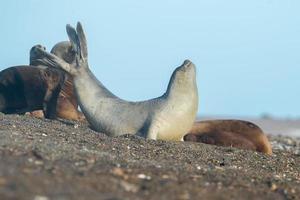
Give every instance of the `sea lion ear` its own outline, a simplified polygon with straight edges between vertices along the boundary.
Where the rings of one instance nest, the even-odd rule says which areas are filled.
[[[75,50],[75,52],[79,54],[80,52],[80,42],[78,38],[78,36],[75,29],[70,25],[68,23],[66,26],[66,30],[70,41],[73,49]]]
[[[87,44],[87,42],[83,28],[80,22],[78,22],[77,25],[77,34],[80,44],[80,46],[82,57],[86,59],[88,55]]]

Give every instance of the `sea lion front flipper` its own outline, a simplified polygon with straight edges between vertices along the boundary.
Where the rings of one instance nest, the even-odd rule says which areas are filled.
[[[44,58],[40,59],[37,60],[41,60],[39,61],[46,63],[50,66],[63,69],[65,71],[71,74],[72,75],[76,74],[77,70],[68,63],[66,62],[62,59],[58,57],[51,53],[49,53],[43,49],[39,48],[36,49],[39,51],[43,54]]]
[[[148,129],[146,136],[147,139],[157,140],[157,132],[154,125],[152,124],[151,124]]]
[[[40,59],[44,62],[49,63],[50,66],[55,67],[61,68],[65,71],[74,76],[78,71],[79,68],[88,68],[87,57],[87,44],[84,32],[82,27],[80,23],[78,23],[77,28],[79,33],[77,33],[75,29],[72,26],[68,25],[66,27],[67,33],[72,46],[76,53],[75,57],[76,61],[74,64],[70,64],[66,62],[62,59],[58,57],[51,53],[46,52],[45,50],[41,48],[37,48],[39,52],[43,54],[44,58]]]

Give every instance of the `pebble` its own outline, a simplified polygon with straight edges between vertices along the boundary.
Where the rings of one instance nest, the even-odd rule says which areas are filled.
[[[2,186],[6,185],[7,181],[5,178],[0,177],[0,186]]]
[[[183,192],[183,193],[179,195],[179,199],[182,200],[187,200],[191,199],[191,198],[190,194],[186,191]]]
[[[34,163],[36,164],[34,165],[43,165],[44,163],[44,162],[40,160],[36,160]]]
[[[144,174],[138,174],[137,178],[138,177],[140,179],[151,180],[151,177]]]
[[[167,175],[162,175],[162,178],[164,179],[168,179],[171,178]]]
[[[49,200],[49,198],[45,196],[42,196],[38,195],[34,197],[34,200]]]
[[[207,187],[211,184],[209,182],[205,182],[204,186]]]
[[[125,174],[123,170],[120,168],[114,168],[113,170],[112,168],[112,173],[115,175],[119,176],[123,176]]]
[[[271,186],[271,190],[273,191],[277,190],[278,186],[274,183],[272,183]]]
[[[120,181],[120,185],[122,186],[125,191],[130,192],[136,193],[137,192],[139,188],[135,185],[127,182],[125,181]]]

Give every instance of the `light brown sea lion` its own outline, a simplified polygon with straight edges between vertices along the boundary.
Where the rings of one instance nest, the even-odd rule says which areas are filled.
[[[184,141],[200,142],[203,143],[216,145],[221,146],[230,146],[238,148],[251,150],[265,153],[271,155],[272,151],[271,145],[261,128],[251,122],[239,120],[209,120],[207,121],[201,121],[195,122],[192,128],[187,135],[184,136]]]
[[[116,136],[124,134],[137,134],[146,138],[152,139],[173,140],[177,141],[182,140],[185,133],[189,131],[195,119],[198,105],[198,93],[196,81],[196,69],[193,63],[187,60],[179,67],[174,71],[170,79],[168,87],[165,93],[161,97],[139,102],[131,102],[121,99],[109,91],[94,75],[90,70],[88,66],[87,49],[86,39],[81,24],[77,23],[77,30],[67,24],[67,32],[72,45],[76,51],[76,62],[71,65],[67,63],[55,55],[48,53],[44,50],[40,49],[45,54],[46,60],[51,65],[62,68],[72,76],[77,97],[80,107],[88,121],[94,130],[105,133],[110,136]]]
[[[82,113],[78,111],[78,105],[74,91],[72,77],[65,73],[64,72],[65,78],[65,80],[63,84],[57,100],[57,107],[56,109],[57,117],[65,119],[75,120],[79,120],[80,121],[84,120],[84,117]],[[70,63],[74,62],[75,58],[75,52],[72,47],[70,42],[66,41],[57,43],[52,49],[51,52],[52,53],[63,59],[67,62]],[[41,61],[38,56],[36,56],[34,51],[31,51],[30,56],[30,64],[36,66],[45,65],[49,66]],[[35,117],[39,117],[39,118],[43,117],[42,113],[38,111],[33,111],[35,112],[31,112],[31,115]]]
[[[59,94],[57,105],[57,115],[58,117],[72,120],[77,120],[81,121],[85,119],[84,115],[79,111],[78,110],[78,104],[75,93],[73,83],[73,77],[66,73],[65,75],[66,77],[65,81]],[[67,41],[62,42],[58,43],[52,48],[51,53],[52,53],[66,61],[66,62],[72,64],[75,60],[75,52],[72,47],[71,43]]]

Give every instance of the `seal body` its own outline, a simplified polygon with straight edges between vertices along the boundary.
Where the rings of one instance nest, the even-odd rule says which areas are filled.
[[[44,54],[47,61],[55,67],[60,67],[67,72],[73,77],[75,92],[81,109],[93,129],[97,131],[102,132],[110,136],[116,136],[124,134],[137,134],[144,137],[152,139],[173,140],[177,141],[182,140],[185,133],[189,131],[196,117],[198,102],[198,93],[196,81],[196,70],[194,64],[187,60],[179,67],[174,71],[171,78],[166,92],[160,97],[146,101],[136,102],[125,101],[110,92],[93,74],[88,67],[87,56],[87,48],[85,36],[81,25],[79,22],[77,26],[77,31],[71,26],[67,25],[67,32],[73,47],[76,49],[76,60],[75,64],[71,65],[54,55],[49,53],[42,49],[40,49]]]
[[[260,128],[256,125],[252,123],[247,121],[237,120],[210,120],[204,121],[195,122],[192,128],[187,135],[184,136],[184,141],[200,142],[203,143],[216,145],[221,146],[230,146],[238,148],[251,150],[265,153],[271,155],[272,151],[271,145],[266,136]]]
[[[50,69],[45,67],[27,66],[14,66],[6,69],[0,72],[0,112],[7,114],[22,114],[35,110],[43,109],[45,117],[50,118],[55,118],[56,114],[56,104],[57,98],[63,82],[64,78],[61,71],[57,69]]]
[[[74,82],[77,98],[82,111],[94,130],[105,133],[111,136],[117,136],[123,134],[138,134],[144,137],[153,139],[172,140],[178,141],[182,140],[183,136],[191,127],[196,117],[198,102],[198,96],[195,75],[195,67],[190,61],[186,61],[182,66],[176,69],[172,76],[166,93],[160,97],[146,101],[138,102],[129,102],[121,99],[114,95],[102,85],[88,69],[80,71],[74,77]]]

